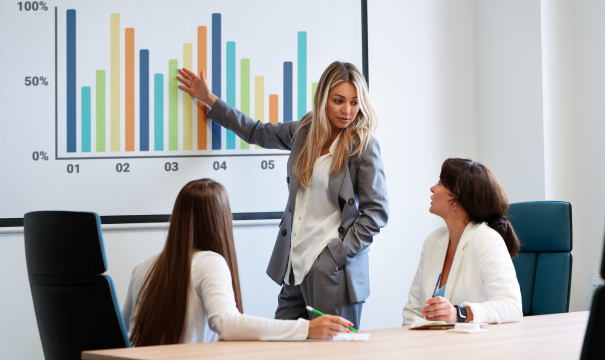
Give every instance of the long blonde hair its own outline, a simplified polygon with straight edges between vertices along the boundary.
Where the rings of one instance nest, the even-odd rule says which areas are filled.
[[[304,187],[309,187],[311,183],[314,163],[320,156],[322,149],[330,139],[331,133],[331,127],[327,111],[328,96],[331,89],[343,82],[348,82],[355,86],[358,95],[359,111],[351,123],[341,132],[332,163],[330,175],[340,173],[342,166],[346,164],[350,156],[356,155],[360,157],[377,125],[377,117],[369,98],[367,83],[364,77],[353,64],[345,62],[335,61],[328,66],[322,75],[318,84],[315,98],[313,99],[315,111],[310,112],[301,118],[295,134],[295,138],[303,128],[308,128],[308,132],[296,157],[293,167],[293,172],[298,178],[299,184]],[[357,146],[353,149],[353,140],[359,139]]]
[[[221,255],[226,261],[231,273],[231,279],[238,311],[243,312],[238,270],[232,230],[232,215],[226,190],[221,184],[210,179],[193,180],[185,185],[178,195],[170,219],[170,224],[165,247],[149,270],[138,297],[140,304],[136,310],[136,319],[130,339],[133,346],[143,346],[173,344],[180,343],[184,333],[187,314],[192,258],[197,251],[212,251]]]

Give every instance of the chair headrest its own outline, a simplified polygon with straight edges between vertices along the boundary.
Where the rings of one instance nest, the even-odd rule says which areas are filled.
[[[549,251],[572,251],[572,217],[571,204],[567,202],[547,201],[537,201],[535,202],[523,202],[510,204],[509,215],[509,219],[522,245],[520,251],[534,251],[538,252]]]
[[[27,268],[31,281],[42,284],[83,284],[92,283],[94,275],[103,274],[107,269],[99,215],[89,212],[41,211],[24,214],[24,232]]]

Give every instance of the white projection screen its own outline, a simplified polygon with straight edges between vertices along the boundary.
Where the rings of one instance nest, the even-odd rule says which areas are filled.
[[[198,73],[205,68],[212,91],[232,106],[263,122],[295,121],[312,109],[312,98],[316,84],[327,65],[336,60],[351,62],[367,73],[367,26],[365,1],[335,0],[286,1],[282,0],[251,0],[99,1],[54,0],[53,1],[0,2],[0,162],[0,226],[21,226],[24,213],[40,210],[93,211],[101,215],[104,223],[118,223],[166,221],[178,192],[190,180],[210,177],[226,186],[235,219],[280,219],[287,198],[286,165],[289,151],[262,149],[245,143],[231,132],[209,121],[188,95],[177,89],[176,68],[186,67]]]

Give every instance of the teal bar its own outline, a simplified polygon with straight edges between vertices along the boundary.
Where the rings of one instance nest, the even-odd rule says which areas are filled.
[[[163,151],[164,135],[164,130],[163,126],[164,122],[164,109],[163,74],[154,74],[154,151]]]
[[[306,88],[307,78],[307,33],[302,31],[298,33],[298,86],[297,90],[298,102],[298,119],[302,118],[307,112],[307,92]]]
[[[81,113],[82,123],[81,130],[82,134],[81,135],[82,152],[91,152],[91,87],[86,86],[81,88],[81,100],[82,98]]]
[[[226,43],[226,79],[227,87],[226,91],[227,99],[227,103],[233,107],[237,106],[236,105],[236,45],[234,41],[230,41]],[[230,130],[226,130],[226,149],[235,149],[235,134]]]

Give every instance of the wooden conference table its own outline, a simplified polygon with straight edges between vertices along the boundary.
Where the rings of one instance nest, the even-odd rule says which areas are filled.
[[[494,325],[487,326],[488,332],[475,334],[459,334],[436,330],[410,331],[407,327],[363,331],[372,333],[368,342],[261,342],[257,341],[223,342],[158,346],[122,349],[87,351],[82,353],[82,358],[88,360],[115,360],[130,359],[153,360],[176,359],[325,359],[450,359],[489,359],[579,359],[589,312],[570,313],[525,317],[521,323]]]

